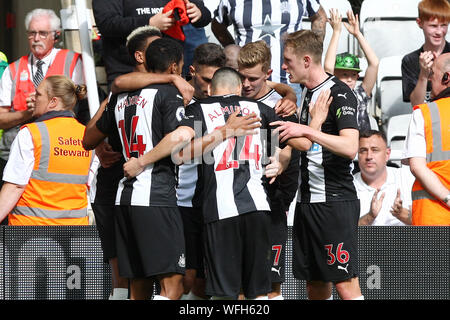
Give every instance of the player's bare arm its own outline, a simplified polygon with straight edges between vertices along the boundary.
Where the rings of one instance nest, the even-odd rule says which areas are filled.
[[[211,29],[216,38],[217,38],[223,47],[224,47],[230,44],[234,44],[235,42],[232,36],[229,32],[226,25],[224,24],[219,23],[216,19],[212,19],[211,24]]]
[[[180,164],[189,160],[193,159],[196,155],[200,155],[212,149],[223,141],[233,136],[241,136],[255,133],[254,130],[260,126],[260,119],[253,113],[246,116],[238,116],[239,110],[230,116],[226,124],[222,127],[215,130],[211,133],[205,136],[192,140],[195,136],[195,132],[191,127],[185,126],[181,126],[167,135],[150,151],[138,158],[130,158],[124,165],[124,173],[125,177],[130,178],[135,177],[143,171],[145,167],[170,155],[175,163]]]
[[[225,125],[217,129],[205,136],[197,138],[191,141],[190,145],[186,147],[179,153],[180,161],[185,162],[210,151],[226,139],[230,138],[255,134],[257,128],[261,127],[261,119],[254,113],[243,116],[240,115],[240,109],[230,115]]]
[[[91,119],[86,126],[82,143],[84,149],[88,150],[92,150],[102,143],[107,136],[107,135],[102,132],[97,128],[96,124],[104,112],[107,105],[108,99],[105,99],[101,104],[95,115]]]
[[[115,94],[122,92],[134,91],[149,85],[155,84],[172,83],[180,92],[186,105],[190,102],[194,94],[194,88],[184,79],[180,76],[175,74],[162,74],[154,73],[134,72],[126,74],[116,77],[112,84],[111,89],[112,93]]]
[[[291,122],[277,121],[270,124],[273,125],[278,125],[274,132],[278,132],[281,142],[287,141],[288,145],[300,151],[306,151],[310,149],[313,142],[304,135],[309,129],[319,131],[328,114],[329,107],[333,99],[330,90],[323,90],[318,97],[315,103],[310,103],[310,109],[311,121],[309,126]]]

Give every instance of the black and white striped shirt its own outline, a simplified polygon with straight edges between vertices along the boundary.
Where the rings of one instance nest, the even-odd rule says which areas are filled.
[[[176,190],[177,194],[177,202],[178,206],[187,207],[193,207],[200,208],[202,205],[201,201],[202,185],[202,179],[198,179],[200,178],[202,173],[201,168],[202,170],[201,163],[196,159],[192,159],[191,163],[181,164],[183,165],[178,166],[178,182]],[[197,98],[193,97],[190,104],[185,108],[187,109],[196,102],[199,100]]]
[[[335,154],[318,144],[314,142],[312,146],[307,152],[301,152],[299,186],[297,201],[307,203],[315,203],[332,201],[351,200],[357,199],[356,190],[353,181],[352,170],[353,165],[352,160],[341,157]],[[330,89],[333,99],[329,109],[327,118],[321,127],[321,131],[328,134],[339,135],[340,130],[348,128],[353,128],[358,130],[357,117],[357,100],[351,89],[344,83],[330,74],[326,81],[311,90],[307,90],[303,102],[299,119],[301,124],[309,124],[309,104],[316,101],[319,95],[322,90]]]
[[[204,187],[203,194],[203,211],[205,223],[224,219],[255,211],[270,211],[269,202],[263,181],[263,170],[268,155],[272,153],[273,145],[278,142],[277,136],[272,144],[269,123],[278,119],[273,109],[252,99],[231,95],[229,96],[214,96],[200,101],[186,108],[186,117],[181,121],[180,126],[188,126],[195,129],[196,123],[201,123],[202,131],[207,134],[224,125],[232,112],[239,106],[243,115],[253,112],[262,119],[259,134],[248,136],[228,139],[220,144],[211,152],[204,155],[202,160],[203,182]]]
[[[283,210],[287,210],[294,198],[298,188],[299,164],[299,160],[300,154],[298,150],[293,149],[291,153],[291,159],[288,166],[272,185],[267,185],[267,188],[272,207],[276,206],[280,206]],[[276,103],[283,97],[278,92],[272,89],[265,95],[257,100],[262,102],[272,108],[275,108]],[[286,121],[299,122],[296,114],[282,119]]]
[[[271,77],[271,81],[287,83],[288,81],[286,74],[281,68],[283,61],[282,34],[287,32],[291,33],[301,29],[301,24],[303,16],[312,17],[319,9],[320,5],[318,0],[221,0],[215,12],[215,18],[218,22],[229,26],[233,24],[236,38],[235,43],[242,47],[247,43],[259,40],[264,40],[271,49],[272,56],[271,67],[273,70]]]
[[[104,113],[97,123],[97,127],[106,134],[116,129],[121,139],[123,156],[127,159],[131,157],[138,157],[148,152],[161,141],[165,135],[176,129],[180,120],[184,117],[184,111],[183,100],[179,92],[174,86],[168,84],[154,85],[135,91],[112,96]],[[175,189],[176,183],[175,166],[169,156],[146,167],[144,171],[134,178],[128,180],[124,177],[119,183],[116,199],[116,205],[155,206],[176,207],[176,193]]]

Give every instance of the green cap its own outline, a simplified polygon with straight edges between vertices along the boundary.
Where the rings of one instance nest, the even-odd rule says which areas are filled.
[[[336,57],[335,69],[347,70],[351,70],[355,71],[360,72],[361,70],[359,66],[359,58],[356,56],[347,52],[339,54]]]

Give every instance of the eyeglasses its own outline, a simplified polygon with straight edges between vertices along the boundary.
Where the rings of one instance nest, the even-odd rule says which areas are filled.
[[[39,37],[42,39],[46,39],[49,35],[51,33],[55,31],[27,31],[27,35],[29,39],[34,38],[35,38],[36,35],[39,34]]]

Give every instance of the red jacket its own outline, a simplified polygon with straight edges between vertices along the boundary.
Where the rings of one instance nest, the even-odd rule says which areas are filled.
[[[175,10],[170,17],[175,18],[175,24],[169,29],[163,32],[173,38],[183,41],[185,40],[185,36],[181,27],[189,23],[190,22],[189,18],[186,13],[186,3],[182,0],[171,0],[163,9],[163,14],[171,10]]]

